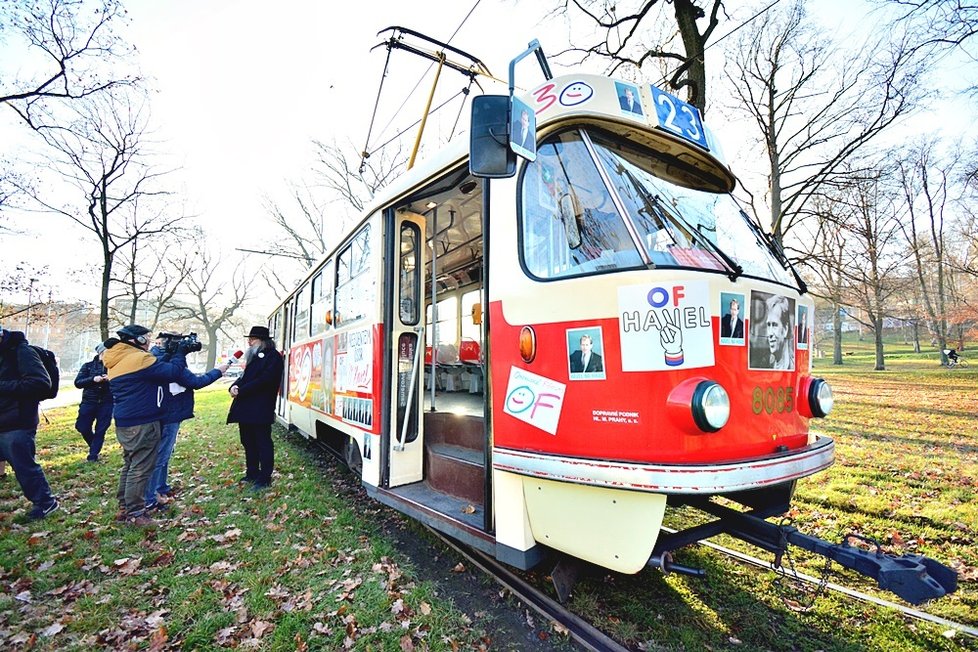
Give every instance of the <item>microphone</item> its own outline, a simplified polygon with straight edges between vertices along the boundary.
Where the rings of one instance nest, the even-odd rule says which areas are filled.
[[[236,350],[230,357],[234,359],[231,362],[237,361],[239,359],[243,356],[243,351],[240,350]]]

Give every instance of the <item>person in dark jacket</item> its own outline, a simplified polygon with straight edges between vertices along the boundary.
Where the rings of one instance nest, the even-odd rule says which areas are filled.
[[[100,343],[96,347],[96,356],[90,361],[83,364],[74,381],[75,387],[83,390],[77,418],[75,424],[75,429],[81,434],[89,448],[87,462],[98,462],[100,453],[104,443],[104,438],[112,420],[113,402],[107,369],[100,358],[105,349],[104,344]]]
[[[271,437],[271,425],[274,421],[276,400],[282,380],[284,365],[282,356],[276,349],[267,327],[254,326],[247,335],[248,349],[245,355],[245,366],[243,375],[230,386],[229,391],[233,398],[226,423],[238,423],[240,440],[245,452],[246,474],[239,482],[250,483],[256,490],[270,487],[274,460],[274,449]]]
[[[51,379],[38,354],[28,343],[23,332],[5,330],[0,326],[0,458],[9,463],[26,498],[34,504],[28,515],[29,520],[42,519],[59,508],[59,503],[52,493],[44,473],[36,459],[36,433],[39,422],[38,415],[39,398],[51,385]]]
[[[161,436],[154,468],[146,487],[145,497],[147,510],[164,510],[165,506],[159,500],[158,496],[171,497],[174,490],[167,484],[168,468],[181,422],[194,417],[194,390],[177,383],[171,383],[164,390],[164,412],[161,422]],[[162,332],[157,335],[157,344],[149,351],[160,361],[186,365],[185,360],[186,350],[181,350],[179,342],[184,336],[174,333]],[[194,388],[199,389],[218,379],[216,377],[206,384]]]
[[[152,523],[146,516],[145,488],[155,464],[160,438],[160,421],[164,414],[163,397],[169,383],[176,382],[186,387],[198,388],[209,384],[222,375],[228,365],[222,365],[202,375],[194,375],[187,370],[185,360],[179,353],[172,362],[160,362],[149,351],[149,330],[139,325],[129,325],[118,331],[119,339],[111,338],[104,343],[107,349],[103,355],[103,361],[107,367],[114,401],[114,416],[117,437],[123,449],[123,464],[117,496],[120,506],[120,520],[140,526]]]

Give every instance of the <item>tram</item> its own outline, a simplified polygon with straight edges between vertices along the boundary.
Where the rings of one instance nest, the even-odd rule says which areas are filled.
[[[268,324],[289,362],[277,408],[280,422],[333,450],[359,475],[369,496],[516,568],[531,569],[550,551],[626,574],[648,567],[697,574],[672,561],[671,551],[724,532],[780,555],[789,543],[830,557],[916,603],[956,590],[955,572],[928,557],[882,555],[845,542],[832,544],[764,520],[788,511],[795,483],[832,465],[834,442],[812,427],[832,409],[832,389],[812,373],[810,324],[815,304],[784,255],[730,197],[736,180],[696,109],[654,86],[588,74],[553,77],[537,42],[510,63],[510,94],[474,97],[469,138],[454,141],[406,172],[382,192],[345,237],[271,314]],[[662,530],[664,513],[669,506],[697,507],[709,517],[696,527],[675,533]],[[515,64],[535,54],[545,79],[522,97],[513,91]],[[559,568],[552,573],[564,598],[573,572]]]

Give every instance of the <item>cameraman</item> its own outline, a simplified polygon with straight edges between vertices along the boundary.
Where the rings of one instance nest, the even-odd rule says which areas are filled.
[[[216,377],[203,384],[190,388],[173,381],[164,389],[163,408],[164,412],[161,421],[161,435],[158,448],[155,467],[149,478],[145,491],[146,509],[164,511],[166,506],[159,502],[158,496],[170,498],[174,493],[173,488],[167,484],[168,468],[181,422],[194,417],[194,389],[203,388],[215,381]],[[186,368],[185,356],[189,353],[198,351],[202,348],[194,332],[187,336],[170,332],[160,332],[157,337],[156,344],[150,351],[160,362],[170,362]]]
[[[178,382],[185,387],[199,388],[211,383],[226,371],[227,365],[221,365],[203,375],[194,375],[187,370],[183,353],[177,353],[170,362],[161,362],[148,352],[150,342],[149,329],[132,323],[116,332],[119,337],[106,340],[103,361],[107,368],[114,400],[114,415],[117,437],[122,447],[124,460],[117,496],[121,509],[118,519],[133,525],[144,526],[153,523],[146,515],[145,491],[148,480],[155,467],[160,438],[160,420],[164,417],[163,397],[169,383]]]

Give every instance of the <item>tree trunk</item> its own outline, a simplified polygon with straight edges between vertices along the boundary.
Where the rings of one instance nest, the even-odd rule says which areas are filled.
[[[218,330],[215,326],[214,328],[206,328],[208,340],[206,343],[207,350],[206,367],[207,370],[214,369],[217,355],[218,334]]]
[[[705,115],[706,86],[707,82],[705,70],[704,45],[704,39],[697,29],[696,20],[703,15],[703,10],[690,0],[674,0],[675,14],[677,23],[689,65],[686,72],[687,94],[688,101],[699,109],[700,113]]]
[[[842,327],[841,306],[833,302],[833,365],[843,365],[842,346]]]
[[[913,342],[913,351],[916,353],[921,353],[921,347],[919,329],[919,322],[915,320],[912,324]]]
[[[873,317],[874,332],[875,352],[875,362],[874,371],[885,371],[883,339],[883,316],[879,313]]]

